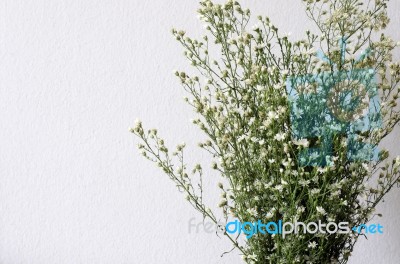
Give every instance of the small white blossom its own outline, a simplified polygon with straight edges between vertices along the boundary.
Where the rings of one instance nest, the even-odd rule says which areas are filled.
[[[268,119],[264,121],[263,124],[264,128],[268,128],[271,124],[272,123],[271,119]]]
[[[316,248],[318,244],[314,241],[313,242],[309,242],[308,247],[312,249],[315,249]]]
[[[282,192],[283,188],[283,186],[279,184],[280,185],[275,186],[275,189],[280,192]]]
[[[297,211],[299,214],[304,212],[305,211],[305,207],[303,206],[299,206],[297,209]]]
[[[269,219],[273,217],[273,213],[272,212],[268,212],[265,217],[267,218],[265,219]]]
[[[306,139],[300,139],[302,140],[297,140],[293,141],[294,144],[300,146],[302,146],[306,148],[309,146],[309,141]]]
[[[257,212],[256,208],[250,208],[246,210],[248,211],[247,212],[251,215],[255,217],[256,217],[258,213]]]
[[[286,134],[284,133],[279,133],[275,135],[274,139],[278,141],[282,141],[286,138]]]
[[[299,184],[304,187],[309,185],[310,181],[308,180],[301,179],[300,181],[299,179]]]
[[[256,260],[257,262],[257,255],[253,253],[254,254],[248,255],[246,259],[251,261],[249,262],[251,263],[255,263]]]
[[[256,89],[259,91],[262,91],[266,88],[260,85],[257,85]]]
[[[314,195],[320,193],[320,189],[315,188],[310,191],[312,195],[313,194]]]
[[[279,115],[274,111],[269,111],[267,115],[269,118],[274,119],[278,119],[279,117]]]
[[[322,215],[326,215],[326,212],[324,208],[320,206],[317,206],[316,208],[317,212],[321,214]]]

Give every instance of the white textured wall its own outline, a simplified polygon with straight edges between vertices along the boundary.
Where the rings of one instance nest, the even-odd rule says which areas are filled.
[[[197,1],[179,0],[168,1],[88,0],[39,0],[33,1],[1,0],[0,8],[0,263],[141,263],[145,264],[162,263],[242,263],[236,253],[220,258],[222,252],[230,249],[228,242],[213,235],[188,233],[188,221],[197,214],[176,190],[171,182],[158,169],[138,155],[135,148],[136,140],[127,130],[138,116],[149,126],[157,126],[172,145],[183,140],[194,150],[196,143],[191,140],[200,135],[190,123],[191,111],[181,98],[185,94],[172,74],[172,69],[188,69],[179,46],[170,35],[170,27],[185,28],[196,36],[203,28],[196,18]],[[358,244],[352,263],[399,263],[400,232],[397,225],[400,221],[400,190],[395,190],[381,208],[385,216],[381,221],[387,232],[383,235]],[[296,38],[311,24],[306,20],[300,0],[254,0],[247,3],[257,14],[269,14],[279,27]],[[391,33],[396,39],[400,39],[399,3],[393,0],[390,13],[392,18]],[[389,143],[399,153],[398,137]],[[196,149],[191,156],[195,158],[200,154]],[[212,196],[209,201],[217,202]]]

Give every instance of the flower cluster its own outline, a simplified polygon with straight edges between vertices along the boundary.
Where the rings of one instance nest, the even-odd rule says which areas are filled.
[[[400,64],[392,61],[392,52],[398,45],[383,33],[378,41],[373,41],[373,32],[384,29],[389,21],[386,11],[388,0],[378,0],[366,7],[361,0],[304,0],[307,14],[316,24],[320,31],[317,35],[307,31],[303,40],[290,41],[287,34],[281,34],[268,17],[259,16],[257,24],[249,30],[250,10],[242,8],[238,2],[230,0],[224,5],[216,4],[209,0],[202,0],[200,4],[199,17],[206,25],[207,34],[200,39],[193,39],[182,30],[172,30],[173,35],[185,50],[184,54],[192,66],[198,70],[200,76],[193,76],[177,70],[175,74],[189,95],[185,100],[192,106],[197,115],[193,122],[209,138],[197,145],[208,152],[213,161],[212,168],[220,174],[223,183],[217,184],[221,192],[220,210],[225,219],[237,218],[242,222],[265,221],[293,221],[312,222],[323,221],[348,222],[354,226],[368,222],[375,214],[375,207],[392,188],[400,182],[400,157],[390,160],[388,151],[382,150],[377,161],[349,161],[346,155],[348,147],[345,135],[339,133],[333,137],[334,156],[330,157],[330,166],[324,167],[301,166],[298,161],[299,153],[306,148],[317,145],[322,141],[321,137],[297,139],[293,137],[289,104],[285,83],[288,77],[336,70],[341,71],[363,68],[374,69],[380,80],[378,86],[382,107],[380,113],[383,120],[382,128],[364,132],[358,135],[358,139],[376,145],[389,135],[400,121],[400,113],[396,108],[400,92]],[[300,234],[288,237],[255,235],[243,243],[237,238],[224,233],[243,256],[244,261],[248,263],[346,263],[360,235],[354,234]],[[157,164],[186,196],[191,205],[205,217],[217,223],[216,213],[203,203],[203,167],[197,163],[190,171],[184,157],[185,143],[179,146],[171,153],[155,129],[145,130],[138,120],[131,131],[142,140],[138,147],[144,156]],[[346,58],[342,57],[338,36],[346,39]],[[315,52],[322,47],[329,60],[323,61],[315,56]],[[221,57],[213,58],[210,53],[210,45],[217,46]],[[367,48],[371,50],[363,60],[355,60],[360,52],[363,57]],[[301,88],[306,92],[314,91],[316,87],[309,86]]]

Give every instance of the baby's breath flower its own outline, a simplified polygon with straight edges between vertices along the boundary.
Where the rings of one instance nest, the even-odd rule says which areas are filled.
[[[318,244],[314,241],[310,242],[309,241],[308,248],[315,249],[316,248]]]
[[[277,192],[282,192],[283,188],[283,185],[280,184],[275,186],[275,190],[279,191]]]
[[[247,210],[247,211],[251,216],[256,217],[258,213],[257,214],[257,209],[255,208],[250,208],[248,209]]]
[[[309,145],[309,141],[306,139],[303,139],[299,140],[295,140],[294,139],[293,144],[307,148]]]
[[[305,211],[305,207],[304,206],[301,206],[297,207],[297,212],[300,214],[304,212]]]
[[[320,206],[317,206],[316,208],[317,212],[321,214],[322,215],[326,215],[326,212],[324,208]]]
[[[319,194],[320,193],[320,189],[315,188],[310,191],[312,193],[310,194],[316,195],[314,194]]]
[[[308,186],[310,182],[309,180],[300,179],[299,182],[300,185],[304,187]]]
[[[284,133],[279,133],[275,135],[274,139],[278,141],[282,141],[286,138],[286,134]]]

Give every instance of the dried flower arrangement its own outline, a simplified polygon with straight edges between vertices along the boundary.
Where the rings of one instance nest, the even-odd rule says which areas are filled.
[[[206,24],[207,34],[200,40],[191,39],[184,31],[173,30],[173,34],[185,50],[185,55],[200,76],[190,76],[184,72],[175,72],[190,97],[185,99],[194,109],[199,116],[192,121],[207,135],[208,140],[199,143],[199,147],[209,152],[214,162],[212,166],[226,183],[218,185],[222,192],[222,199],[219,205],[225,220],[234,218],[244,222],[270,221],[309,222],[325,221],[336,222],[347,221],[351,227],[366,223],[375,215],[375,208],[383,198],[400,180],[400,157],[391,159],[387,150],[380,150],[376,158],[348,158],[352,148],[345,133],[339,128],[336,133],[297,134],[303,125],[305,130],[316,124],[304,117],[302,123],[296,123],[295,117],[307,114],[302,112],[296,113],[288,87],[295,83],[298,76],[321,76],[325,73],[351,73],[340,79],[339,88],[356,91],[362,86],[368,86],[359,79],[368,78],[363,75],[353,82],[355,71],[366,70],[372,77],[375,96],[379,98],[379,109],[374,113],[379,115],[380,125],[358,132],[355,141],[364,142],[375,147],[391,133],[400,120],[400,111],[396,110],[400,89],[400,63],[393,62],[392,53],[398,44],[383,33],[374,41],[375,32],[382,31],[390,21],[387,15],[387,0],[364,1],[358,0],[304,0],[307,16],[314,21],[319,31],[316,35],[307,30],[304,40],[290,41],[288,35],[282,35],[267,17],[258,16],[258,23],[249,31],[250,11],[242,8],[238,2],[230,0],[224,5],[216,4],[209,0],[202,0],[199,11],[200,19]],[[238,250],[246,263],[347,263],[356,242],[362,234],[352,232],[342,234],[338,233],[300,234],[286,236],[257,234],[243,243],[238,242],[238,237],[225,232],[226,236]],[[185,144],[180,145],[171,153],[155,129],[145,130],[139,120],[131,131],[142,140],[138,146],[144,156],[158,165],[186,195],[188,202],[206,218],[217,224],[216,213],[203,203],[203,171],[201,165],[196,165],[191,172],[184,160]],[[359,111],[353,111],[354,115],[349,116],[337,106],[337,100],[325,99],[320,96],[315,100],[324,102],[340,122],[348,125],[363,114]],[[314,154],[306,151],[313,146],[321,145],[329,135],[329,151],[318,162],[303,159]],[[318,87],[308,82],[296,91],[302,95],[315,91]],[[212,58],[209,51],[210,45],[218,46],[220,58]],[[312,113],[325,110],[313,107]],[[333,92],[340,95],[343,89]],[[366,93],[355,93],[358,97]],[[316,54],[319,49],[323,56]],[[314,157],[320,158],[321,152]]]

